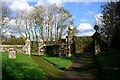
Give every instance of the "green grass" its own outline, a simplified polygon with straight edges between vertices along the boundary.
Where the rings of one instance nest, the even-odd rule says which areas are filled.
[[[2,76],[2,54],[0,54],[0,80],[1,80]]]
[[[69,67],[72,62],[71,61],[71,60],[64,57],[55,57],[43,56],[44,59],[56,66],[60,69],[65,70]]]
[[[63,71],[59,69],[55,66],[46,61],[42,58],[38,56],[32,56],[33,59],[38,65],[45,73],[45,74],[48,79],[51,78],[61,78],[63,76],[64,72]]]
[[[99,63],[102,70],[103,75],[104,75],[105,80],[120,80],[120,50],[115,49],[111,49],[108,51],[102,52],[97,55],[97,58]]]
[[[9,78],[20,79],[32,78],[40,80],[40,79],[44,78],[44,73],[32,59],[31,57],[23,54],[18,54],[16,55],[16,59],[12,59],[8,58],[8,54],[7,53],[3,53],[5,54],[2,54],[2,75],[3,79]]]

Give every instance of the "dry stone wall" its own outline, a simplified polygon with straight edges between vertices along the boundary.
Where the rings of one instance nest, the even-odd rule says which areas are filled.
[[[31,53],[31,46],[30,48],[31,41],[27,38],[26,42],[25,40],[25,45],[0,45],[0,53],[7,52],[9,53],[11,50],[17,52],[18,53],[22,53],[30,55]]]
[[[18,53],[22,53],[23,51],[23,46],[25,45],[0,45],[0,52],[8,52],[12,50],[16,51]]]

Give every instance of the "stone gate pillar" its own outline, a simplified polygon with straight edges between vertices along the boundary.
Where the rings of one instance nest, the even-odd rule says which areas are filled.
[[[38,53],[39,55],[43,55],[44,51],[44,47],[45,45],[42,39],[39,39],[38,42]]]
[[[74,42],[74,32],[73,31],[74,27],[72,26],[71,25],[68,29],[68,33],[67,42],[68,51],[68,55],[69,57],[72,56],[73,53],[72,52],[74,51],[72,50],[74,46],[72,46]]]
[[[96,31],[93,35],[92,37],[93,39],[93,44],[94,48],[93,46],[94,50],[94,55],[95,55],[100,52],[100,42],[101,38],[100,37],[100,33],[98,33],[98,30],[99,26],[97,25],[95,25],[94,28]]]
[[[25,42],[25,54],[31,55],[31,42],[29,38],[29,36],[27,36],[27,38]]]

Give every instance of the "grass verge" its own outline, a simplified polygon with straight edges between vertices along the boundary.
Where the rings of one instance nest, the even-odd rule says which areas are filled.
[[[42,58],[38,56],[32,56],[32,57],[35,63],[36,62],[40,68],[44,71],[46,76],[48,79],[51,78],[61,78],[62,77],[64,72],[63,71],[59,69],[55,66],[46,61]]]
[[[43,58],[50,63],[56,66],[60,69],[62,70],[66,70],[72,62],[71,60],[64,57],[54,57],[46,56],[41,57]]]

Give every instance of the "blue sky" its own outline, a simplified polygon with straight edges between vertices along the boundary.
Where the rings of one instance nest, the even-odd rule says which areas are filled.
[[[73,15],[74,21],[74,26],[76,26],[80,31],[81,32],[76,35],[85,36],[91,36],[94,32],[93,26],[96,24],[94,22],[95,18],[99,17],[99,15],[101,11],[101,10],[100,6],[104,4],[106,4],[106,2],[63,2],[65,3],[60,2],[60,0],[57,1],[59,2],[53,2],[57,0],[51,0],[51,3],[55,3],[59,4],[58,3],[60,4]],[[36,2],[35,1],[33,2],[29,2],[26,0],[18,0],[16,1],[10,3],[12,4],[9,4],[10,9],[14,11],[18,9],[22,9],[31,7],[32,6],[41,5],[39,4],[45,3],[43,2],[47,0],[40,0]]]
[[[101,8],[99,7],[103,4],[106,4],[102,2],[93,2],[89,3],[79,2],[67,2],[64,6],[64,8],[68,10],[69,12],[70,10],[70,12],[75,18],[74,17],[74,22],[75,26],[79,26],[80,23],[85,22],[90,23],[92,26],[94,24],[93,21],[95,17],[94,18],[95,15],[100,13],[101,9],[100,11]],[[80,21],[84,19],[86,21]]]

